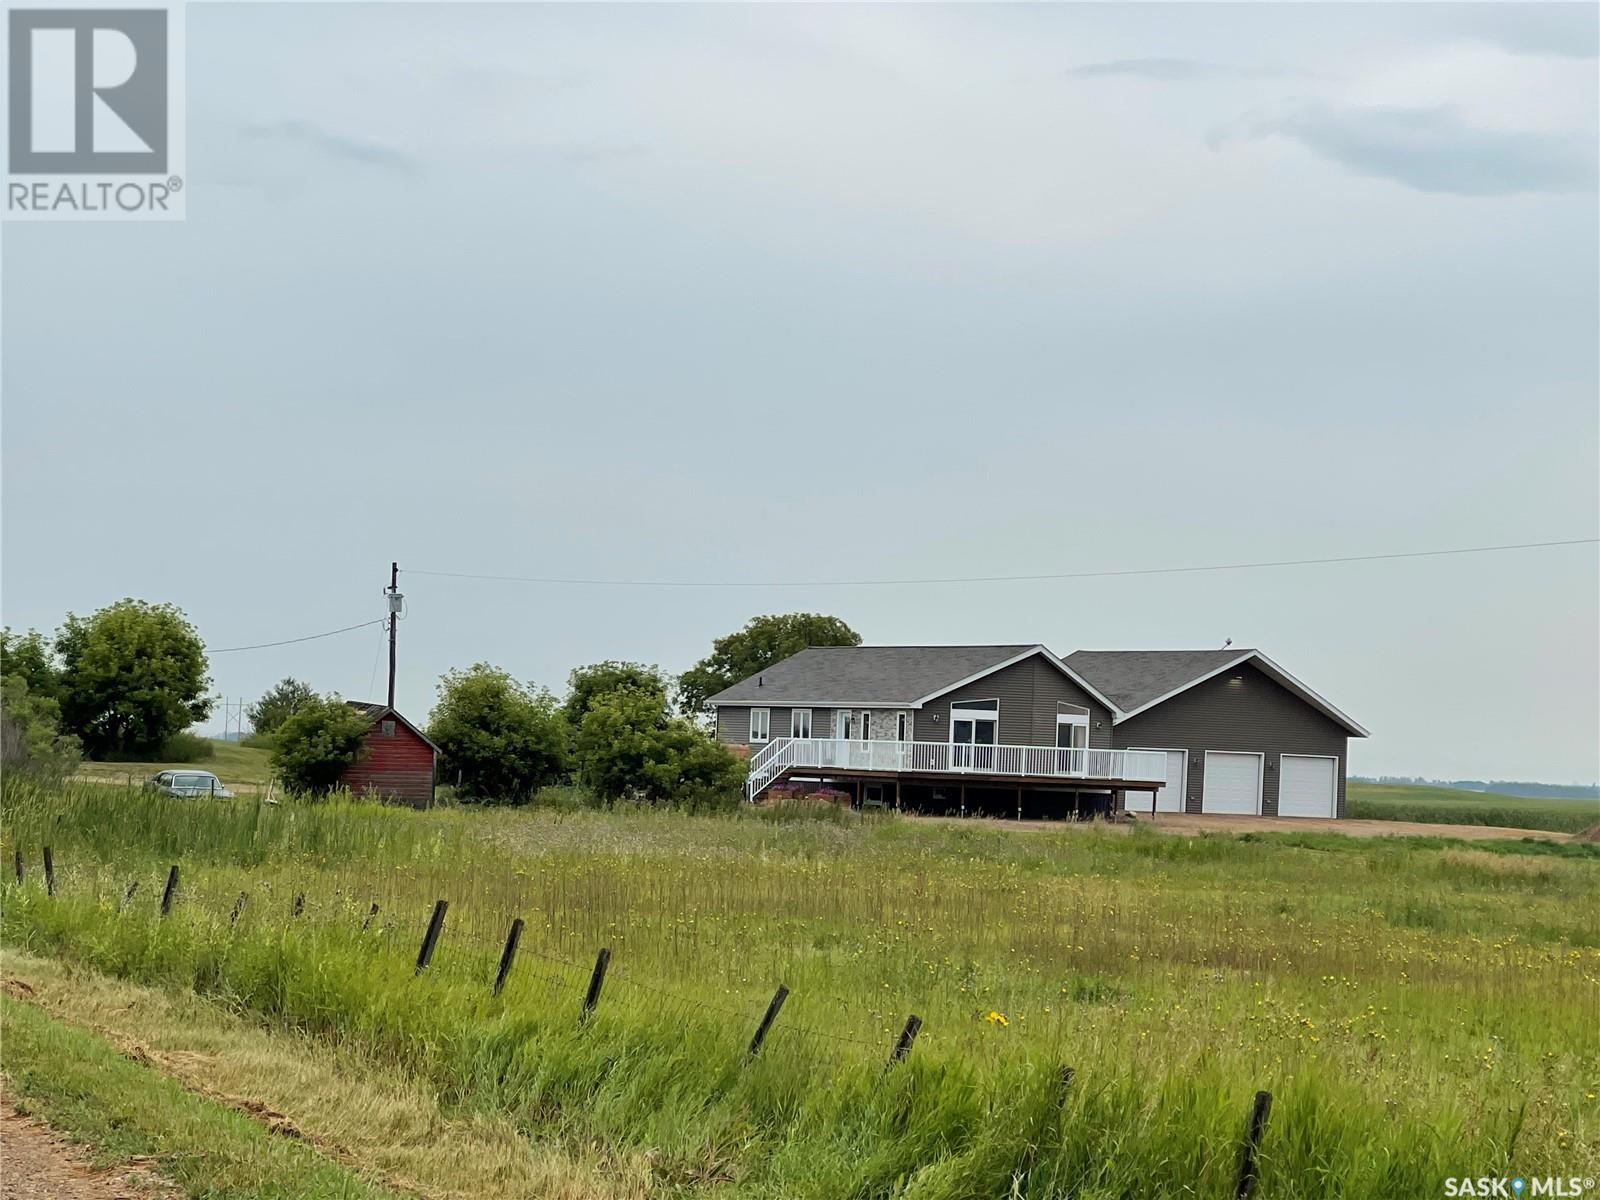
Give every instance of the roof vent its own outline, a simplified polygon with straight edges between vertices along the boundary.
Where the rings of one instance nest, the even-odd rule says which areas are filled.
[[[764,687],[764,676],[758,675],[758,687]]]

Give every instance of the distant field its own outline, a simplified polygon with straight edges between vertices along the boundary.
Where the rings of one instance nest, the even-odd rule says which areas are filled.
[[[1414,785],[1348,783],[1347,817],[1452,824],[1469,824],[1578,832],[1600,823],[1600,802],[1593,799],[1537,799]]]
[[[80,778],[102,782],[139,784],[161,770],[186,767],[214,772],[226,785],[235,790],[252,791],[266,786],[270,778],[269,750],[262,748],[242,746],[235,742],[216,740],[214,756],[201,762],[144,763],[132,762],[83,762],[77,773]]]

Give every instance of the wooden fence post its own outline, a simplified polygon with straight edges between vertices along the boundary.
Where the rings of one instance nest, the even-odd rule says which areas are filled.
[[[229,921],[230,928],[235,926],[245,904],[247,899],[247,893],[241,890],[232,908]]]
[[[441,899],[435,903],[416,961],[415,973],[419,973],[427,967],[431,961],[442,929],[448,905],[447,900]]]
[[[304,893],[300,892],[295,894],[292,904],[291,917],[298,917],[302,915],[304,907]]]
[[[136,879],[130,882],[126,889],[121,903],[119,906],[119,912],[126,908],[131,901],[139,886],[139,881]]]
[[[1237,1200],[1248,1200],[1255,1188],[1258,1178],[1256,1157],[1261,1136],[1271,1108],[1272,1098],[1270,1093],[1263,1090],[1256,1093],[1249,1120],[1246,1137],[1242,1150],[1235,1194]]]
[[[14,866],[15,878],[18,883],[22,882],[24,878],[24,867],[22,851],[18,845],[14,850]]]
[[[176,863],[170,866],[160,905],[160,915],[165,918],[170,912],[177,888],[179,876],[179,868]]]
[[[524,926],[524,921],[520,917],[514,919],[511,924],[499,963],[492,993],[497,996],[501,993],[512,966]]]
[[[779,984],[750,1042],[747,1053],[747,1061],[755,1058],[789,994],[789,990],[785,985]]]
[[[379,905],[375,902],[373,902],[363,922],[362,929],[363,933],[367,931],[371,923],[378,913],[379,909]]]
[[[912,1013],[907,1019],[905,1025],[896,1042],[889,1059],[885,1066],[885,1071],[902,1061],[909,1052],[922,1026],[922,1018]]]
[[[55,893],[55,884],[53,854],[51,847],[45,846],[42,850],[44,875],[46,883],[47,895],[53,897]]]
[[[584,1000],[580,1018],[580,1024],[586,1023],[599,1001],[611,954],[610,948],[602,947],[599,951]]]

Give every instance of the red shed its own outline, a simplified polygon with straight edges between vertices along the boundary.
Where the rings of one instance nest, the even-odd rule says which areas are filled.
[[[431,805],[434,795],[437,748],[425,735],[395,709],[380,703],[346,701],[368,718],[370,725],[364,739],[369,753],[344,773],[341,783],[356,795],[402,802],[419,808]]]

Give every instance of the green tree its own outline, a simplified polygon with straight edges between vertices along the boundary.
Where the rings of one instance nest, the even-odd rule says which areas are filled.
[[[669,683],[658,666],[629,662],[608,660],[574,669],[569,676],[568,693],[562,707],[567,720],[575,730],[597,697],[625,688],[658,697],[661,712],[665,713],[668,706]]]
[[[599,695],[581,721],[575,741],[574,756],[582,783],[606,800],[633,799],[691,804],[736,802],[746,769],[741,761],[688,720],[666,716],[653,693],[626,688]]]
[[[31,630],[25,635],[20,635],[7,628],[0,632],[0,676],[18,676],[26,682],[30,696],[34,698],[58,699],[61,685],[60,672],[55,661],[54,653],[47,638],[36,630]]]
[[[679,677],[678,689],[681,711],[695,715],[703,711],[708,697],[810,646],[858,646],[863,639],[840,618],[812,613],[763,615],[751,619],[741,630],[714,640],[711,653]]]
[[[270,734],[276,731],[288,717],[292,715],[316,694],[308,684],[288,676],[268,691],[255,703],[246,710],[257,733]]]
[[[193,625],[176,606],[124,599],[82,619],[69,613],[54,642],[61,664],[60,700],[63,729],[78,736],[92,758],[114,753],[133,755],[154,753],[169,737],[208,717],[213,702],[206,695],[211,685],[203,643]]]
[[[298,794],[324,795],[336,787],[345,771],[365,757],[367,749],[364,739],[370,725],[369,717],[334,695],[326,697],[314,696],[305,701],[277,728],[271,759],[274,771],[287,791]]]
[[[57,780],[64,779],[75,770],[80,760],[80,748],[76,737],[59,733],[59,706],[53,698],[33,694],[25,677],[19,673],[0,676],[0,763],[6,771],[21,771]]]
[[[566,774],[570,732],[554,697],[545,690],[522,685],[501,669],[480,662],[467,669],[448,672],[438,684],[440,699],[434,710],[428,732],[441,752],[441,778],[455,782],[462,797],[515,804],[526,802],[538,788],[559,780]]]

